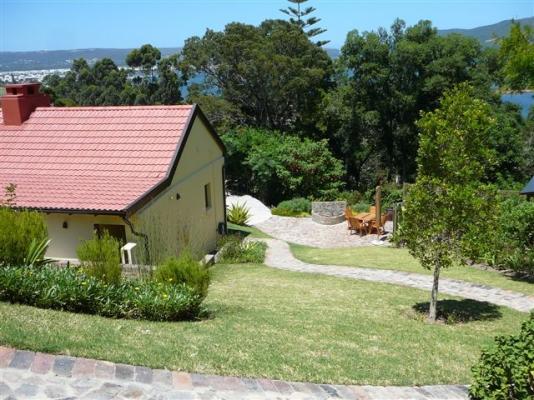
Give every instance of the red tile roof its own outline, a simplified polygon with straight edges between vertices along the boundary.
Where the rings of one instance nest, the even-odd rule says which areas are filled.
[[[92,107],[60,108],[37,108],[21,126],[5,126],[0,113],[0,190],[10,183],[16,184],[16,206],[49,210],[82,210],[106,212],[125,212],[129,206],[166,179],[195,108],[189,105],[178,106]]]

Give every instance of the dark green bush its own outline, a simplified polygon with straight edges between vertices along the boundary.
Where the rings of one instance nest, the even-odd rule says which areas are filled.
[[[277,207],[272,209],[272,213],[275,215],[284,216],[290,216],[295,217],[306,216],[311,213],[311,201],[307,199],[303,198],[295,198],[295,199],[283,201],[279,203]]]
[[[119,243],[115,238],[111,237],[106,230],[100,237],[95,233],[92,239],[82,242],[77,250],[77,255],[81,266],[89,275],[108,283],[118,283],[121,277],[120,252],[120,247]]]
[[[246,241],[239,235],[227,235],[221,239],[219,243],[220,253],[218,262],[231,264],[242,263],[263,263],[265,257],[266,247],[267,247],[265,243],[260,241]]]
[[[494,345],[484,350],[478,363],[472,368],[473,380],[469,391],[471,399],[492,399],[496,400],[529,399],[534,398],[534,312],[523,325],[518,335],[496,337]]]
[[[252,128],[243,128],[225,134],[222,138],[227,148],[227,167],[228,187],[238,193],[248,193],[257,197],[268,205],[278,204],[281,200],[300,196],[314,198],[331,198],[342,189],[343,185],[342,179],[345,172],[341,161],[335,158],[329,148],[329,142],[325,139],[316,141],[289,134]]]
[[[43,216],[39,213],[31,211],[16,211],[7,207],[0,207],[0,266],[4,265],[23,265],[25,256],[27,256],[33,241],[40,242],[46,240],[47,236],[47,229]]]
[[[200,312],[203,298],[193,289],[183,284],[167,284],[145,280],[127,280],[114,284],[106,284],[100,280],[86,274],[82,270],[73,268],[60,268],[48,266],[42,268],[20,267],[6,267],[0,269],[0,300],[29,305],[44,308],[99,315],[106,317],[163,321],[170,321],[196,318]]]
[[[530,275],[534,275],[534,202],[530,202],[523,198],[517,197],[510,197],[500,203],[500,211],[498,217],[498,223],[494,231],[488,232],[486,240],[491,242],[490,250],[486,252],[486,261],[501,268],[510,269],[518,273]]]
[[[361,202],[363,198],[363,196],[360,192],[356,191],[342,191],[344,192],[339,192],[334,198],[334,200],[339,201],[346,201],[348,206],[350,207]],[[326,199],[327,201],[333,199]]]
[[[200,263],[188,250],[183,250],[178,257],[173,257],[169,258],[162,264],[157,267],[154,274],[154,279],[159,282],[169,284],[183,284],[191,288],[204,299],[206,297],[210,281],[210,274],[208,268]]]

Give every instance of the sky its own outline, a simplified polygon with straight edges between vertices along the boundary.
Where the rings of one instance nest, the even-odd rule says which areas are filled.
[[[202,36],[206,29],[222,30],[225,24],[235,21],[256,24],[267,18],[286,18],[279,10],[289,4],[286,0],[0,0],[0,51],[18,51],[96,48],[132,48],[147,43],[160,47],[180,47],[189,36]],[[315,15],[322,19],[320,26],[329,30],[319,38],[332,41],[327,47],[341,47],[348,32],[354,29],[361,31],[374,30],[381,26],[389,27],[395,18],[403,18],[409,26],[422,19],[430,19],[439,29],[456,28],[468,28],[495,23],[505,19],[530,17],[534,15],[534,0],[413,0],[409,1],[393,0],[310,0],[306,3],[317,8]]]

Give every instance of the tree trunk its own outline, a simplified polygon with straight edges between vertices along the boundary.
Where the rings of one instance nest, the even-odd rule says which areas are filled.
[[[433,283],[430,303],[428,320],[432,323],[436,321],[437,313],[437,305],[438,289],[440,270],[440,264],[439,262],[434,266],[433,277]]]

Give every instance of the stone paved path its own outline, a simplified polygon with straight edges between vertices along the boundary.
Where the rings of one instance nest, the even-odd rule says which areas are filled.
[[[346,222],[334,225],[321,225],[316,223],[310,218],[300,218],[273,216],[271,218],[254,226],[273,237],[287,242],[305,245],[320,248],[340,248],[345,247],[368,246],[378,239],[376,234],[366,235],[362,237],[356,234],[351,234],[347,227]],[[385,226],[386,232],[392,232],[392,222],[387,222]],[[313,231],[313,235],[309,234]]]
[[[269,245],[266,254],[265,264],[271,267],[287,270],[309,273],[314,273],[346,278],[395,284],[430,291],[432,284],[432,276],[400,271],[328,265],[309,264],[296,259],[291,252],[288,244],[282,240],[272,239],[261,239]],[[440,278],[439,291],[447,294],[509,307],[518,311],[527,312],[534,309],[534,297],[493,287],[444,278]]]
[[[0,346],[0,399],[93,399],[98,400],[117,399],[152,399],[156,400],[177,399],[189,400],[214,399],[242,400],[265,399],[315,400],[320,399],[383,400],[411,399],[416,400],[435,399],[452,400],[467,399],[467,387],[462,385],[445,385],[414,387],[387,387],[365,386],[324,385],[263,379],[251,379],[194,374],[126,365],[88,359],[53,355],[16,350]]]

